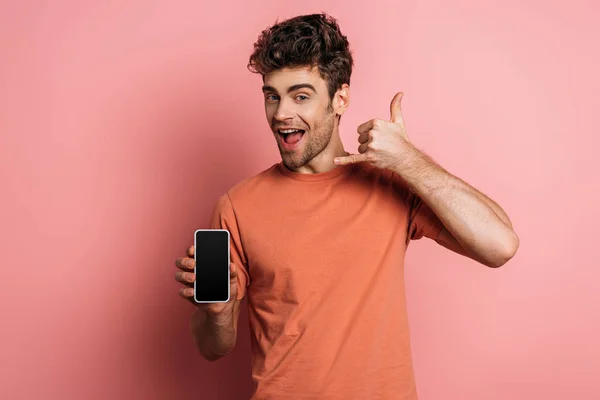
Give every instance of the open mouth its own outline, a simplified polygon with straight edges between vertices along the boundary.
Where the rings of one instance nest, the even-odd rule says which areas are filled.
[[[282,137],[285,143],[292,145],[298,143],[301,139],[305,131],[300,129],[279,129],[278,132]]]

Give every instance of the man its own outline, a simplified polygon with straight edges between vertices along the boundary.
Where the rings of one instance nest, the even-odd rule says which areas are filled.
[[[235,346],[241,300],[247,295],[253,355],[254,399],[338,399],[342,400],[417,399],[412,365],[404,286],[404,258],[409,241],[427,237],[448,248],[492,268],[504,265],[516,252],[519,241],[505,212],[494,202],[432,161],[409,141],[401,113],[402,92],[392,99],[390,121],[375,119],[358,126],[358,154],[346,153],[339,136],[339,120],[349,106],[349,84],[353,62],[346,37],[342,35],[335,20],[325,14],[295,17],[263,31],[250,58],[249,69],[262,75],[266,115],[283,160],[235,186],[219,198],[209,227],[231,231],[231,300],[227,303],[198,305],[191,319],[192,334],[200,353],[210,361],[229,353]],[[187,256],[177,259],[176,280],[186,285],[179,293],[193,303],[193,247],[188,248]]]

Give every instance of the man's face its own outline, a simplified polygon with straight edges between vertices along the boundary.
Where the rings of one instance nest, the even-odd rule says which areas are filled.
[[[306,164],[326,148],[337,125],[336,113],[332,105],[327,88],[326,82],[320,75],[317,68],[304,67],[291,69],[287,68],[275,71],[265,75],[263,89],[267,119],[276,139],[282,159],[287,167],[291,169],[296,169]]]

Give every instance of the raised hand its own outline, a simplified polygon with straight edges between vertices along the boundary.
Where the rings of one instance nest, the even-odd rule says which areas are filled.
[[[357,131],[359,135],[358,140],[359,144],[358,153],[343,157],[337,157],[334,161],[337,165],[342,165],[360,162],[368,162],[377,167],[392,169],[397,163],[403,152],[410,143],[408,137],[401,111],[401,101],[404,93],[400,92],[394,96],[390,106],[390,120],[386,121],[381,119],[373,119],[362,124],[358,127]]]

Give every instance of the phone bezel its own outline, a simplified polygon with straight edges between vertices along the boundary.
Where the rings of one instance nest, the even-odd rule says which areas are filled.
[[[231,261],[230,252],[230,232],[226,229],[197,229],[194,233],[194,259],[195,263],[194,270],[194,274],[196,274],[197,263],[196,260],[196,248],[197,250],[196,240],[198,232],[227,232],[227,274],[228,278],[227,293],[227,300],[205,301],[199,301],[196,296],[197,294],[196,280],[194,280],[194,302],[199,304],[208,303],[225,303],[229,301],[231,295],[230,290],[230,286],[229,282],[231,278],[230,273],[231,275],[230,265]]]

